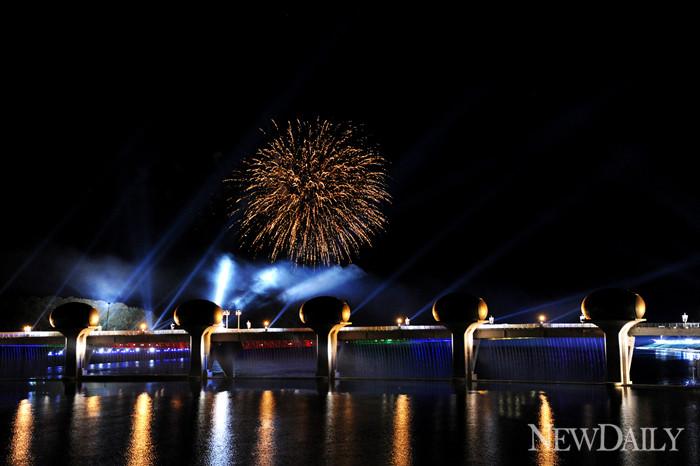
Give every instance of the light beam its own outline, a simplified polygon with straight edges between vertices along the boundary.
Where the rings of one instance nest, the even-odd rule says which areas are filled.
[[[233,262],[229,256],[223,256],[219,261],[219,269],[216,282],[216,290],[214,296],[213,302],[221,306],[223,305],[223,300],[232,272],[233,266]]]

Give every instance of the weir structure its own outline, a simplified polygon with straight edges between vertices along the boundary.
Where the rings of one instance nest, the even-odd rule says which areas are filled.
[[[223,312],[219,306],[209,301],[199,300],[183,302],[175,312],[178,325],[185,330],[129,331],[101,331],[96,325],[99,319],[99,312],[88,304],[73,302],[57,307],[50,315],[51,325],[59,331],[0,333],[0,346],[60,346],[65,342],[66,362],[62,377],[68,379],[97,379],[101,376],[86,374],[86,365],[93,348],[132,346],[146,348],[160,344],[190,346],[190,369],[187,377],[208,378],[215,359],[227,377],[234,377],[234,360],[237,353],[252,343],[273,340],[305,342],[308,347],[316,336],[316,378],[330,381],[338,377],[337,369],[338,341],[382,341],[420,339],[436,340],[452,338],[452,379],[469,383],[476,381],[474,370],[480,339],[561,338],[605,338],[605,382],[612,384],[631,384],[630,372],[635,336],[700,336],[699,323],[659,324],[644,323],[645,302],[636,293],[621,289],[603,289],[590,294],[583,301],[581,306],[586,322],[573,324],[487,324],[484,320],[487,314],[486,302],[476,296],[458,293],[443,296],[434,303],[433,312],[439,326],[419,326],[351,327],[349,322],[350,308],[340,299],[326,296],[311,299],[301,306],[300,319],[309,328],[227,329],[220,326]],[[112,380],[123,376],[115,375]]]
[[[65,348],[66,362],[63,377],[69,379],[78,379],[85,375],[87,339],[87,335],[96,329],[99,321],[99,312],[93,307],[88,304],[79,302],[71,302],[56,307],[49,316],[49,323],[65,337],[66,344]]]

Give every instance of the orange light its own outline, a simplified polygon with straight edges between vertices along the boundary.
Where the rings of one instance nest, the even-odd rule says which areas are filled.
[[[31,332],[32,328],[32,326],[28,325],[27,325],[23,327],[23,331],[26,333],[27,333]]]
[[[93,309],[89,316],[89,322],[90,326],[97,326],[99,323],[99,314],[97,310]]]
[[[645,313],[646,307],[644,300],[638,295],[636,297],[635,309],[636,311],[636,318],[639,319],[643,318],[643,317]]]
[[[147,324],[144,322],[139,325],[139,329],[142,331],[145,331],[147,327]]]
[[[351,312],[350,308],[347,303],[343,303],[343,308],[341,313],[342,321],[345,322],[349,321],[350,315],[351,317]]]
[[[268,328],[269,324],[270,325],[269,321],[264,321],[263,324],[265,328]]]
[[[546,320],[546,316],[544,314],[540,314],[542,315],[539,315],[539,320],[541,323],[545,321]]]
[[[403,319],[401,318],[397,318],[397,320],[396,320],[398,325],[401,326],[402,322],[403,324]]]

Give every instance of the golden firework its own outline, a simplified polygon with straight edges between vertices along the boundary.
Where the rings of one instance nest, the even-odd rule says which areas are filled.
[[[371,238],[377,233],[384,230],[387,220],[380,208],[391,199],[387,191],[387,162],[367,140],[360,129],[348,122],[335,123],[318,119],[312,122],[300,121],[290,122],[284,131],[274,121],[272,134],[264,133],[268,140],[253,156],[246,160],[231,180],[238,185],[242,193],[232,213],[239,212],[238,238],[242,245],[256,252],[267,252],[271,260],[286,259],[298,264],[313,265],[348,264],[358,253],[361,246],[371,246]]]

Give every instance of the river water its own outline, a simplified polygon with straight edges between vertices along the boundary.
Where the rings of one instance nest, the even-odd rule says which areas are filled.
[[[129,464],[235,464],[288,465],[305,464],[373,465],[396,464],[599,464],[700,464],[700,391],[692,388],[656,387],[613,388],[598,384],[479,383],[470,390],[446,381],[412,381],[344,380],[332,386],[317,385],[313,379],[214,379],[203,386],[198,382],[89,382],[78,385],[47,379],[0,381],[0,457],[8,464],[88,464],[92,465]],[[591,444],[581,440],[586,433]]]

